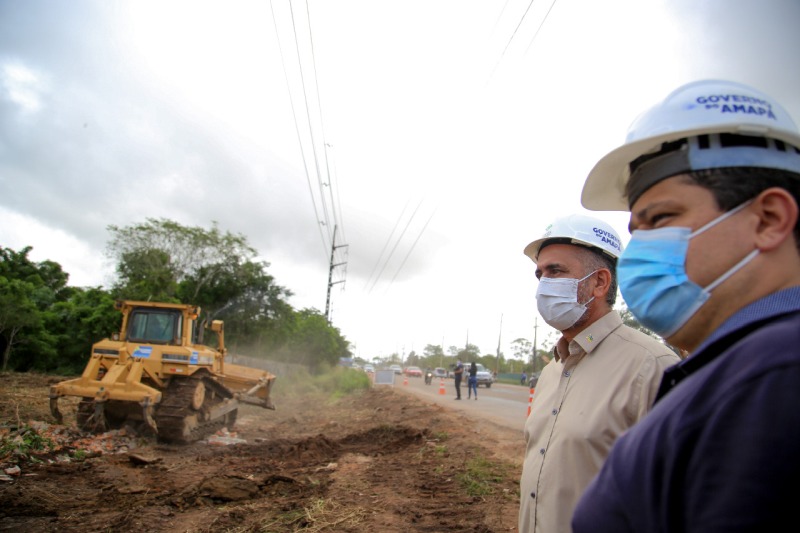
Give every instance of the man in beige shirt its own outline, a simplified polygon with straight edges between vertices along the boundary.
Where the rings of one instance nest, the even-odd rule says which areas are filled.
[[[557,220],[547,228],[543,236],[526,246],[524,253],[534,261],[539,285],[536,296],[539,313],[548,324],[561,332],[562,336],[554,348],[554,357],[540,375],[524,430],[526,449],[520,488],[519,531],[545,533],[569,532],[572,513],[582,492],[599,470],[615,439],[645,415],[651,407],[665,369],[679,362],[680,358],[663,343],[639,331],[626,326],[613,308],[617,295],[616,260],[623,249],[619,236],[611,226],[596,218],[575,214]]]

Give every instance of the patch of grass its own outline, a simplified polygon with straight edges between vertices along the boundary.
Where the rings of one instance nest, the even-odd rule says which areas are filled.
[[[88,455],[87,451],[83,449],[76,449],[72,454],[73,459],[78,461],[82,461],[86,459]]]
[[[3,435],[0,439],[0,459],[13,456],[18,460],[35,460],[35,455],[54,450],[56,446],[54,442],[50,439],[41,435],[37,430],[27,425],[23,425],[16,430]]]
[[[427,441],[425,445],[421,447],[419,451],[416,455],[420,461],[424,459],[426,455],[432,454],[436,457],[440,458],[446,456],[448,453],[447,447],[444,445],[436,444],[432,441]]]
[[[498,473],[495,465],[483,457],[477,457],[466,461],[465,470],[457,475],[458,480],[466,490],[467,494],[473,497],[480,497],[490,495],[494,493],[494,485],[503,479],[502,475]]]
[[[433,438],[437,441],[442,442],[446,441],[449,437],[448,433],[444,431],[440,431],[435,433],[434,432]]]

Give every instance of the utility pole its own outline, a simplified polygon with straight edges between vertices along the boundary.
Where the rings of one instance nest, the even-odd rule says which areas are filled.
[[[336,246],[336,237],[337,227],[335,224],[334,228],[330,260],[329,273],[327,289],[326,306],[325,313],[328,324],[331,325],[330,303],[331,289],[334,284],[345,282],[342,280],[335,282],[332,281],[332,274],[335,267],[345,265],[347,262],[338,263],[334,264],[334,256],[336,249],[349,246],[347,244]]]
[[[499,373],[499,360],[500,354],[501,340],[502,328],[503,314],[501,313],[500,321],[500,325],[498,338],[498,342],[496,355],[495,374]]]

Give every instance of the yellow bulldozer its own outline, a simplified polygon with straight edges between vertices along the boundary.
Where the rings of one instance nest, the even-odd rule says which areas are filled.
[[[218,346],[214,348],[202,344],[204,328],[198,320],[201,308],[191,305],[124,300],[116,302],[116,308],[122,312],[122,324],[119,332],[94,344],[91,355],[81,377],[60,382],[50,387],[50,410],[60,424],[63,418],[58,406],[59,397],[68,396],[80,397],[76,414],[77,425],[82,429],[98,432],[134,424],[150,429],[162,442],[189,443],[203,438],[225,427],[232,430],[240,403],[254,404],[269,409],[275,409],[269,395],[276,376],[266,371],[225,362],[224,326],[222,321],[213,320],[208,329],[216,333]]]

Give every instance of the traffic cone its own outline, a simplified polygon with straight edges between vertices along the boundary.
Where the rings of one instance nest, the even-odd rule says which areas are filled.
[[[404,377],[403,385],[406,386],[408,385],[408,380],[407,375],[405,376]]]
[[[440,382],[439,394],[441,395],[445,395],[446,393],[444,382],[444,381],[442,378]]]
[[[530,388],[529,397],[529,401],[528,405],[527,416],[529,416],[531,412],[532,400],[533,400],[534,392],[534,388],[532,387]]]

